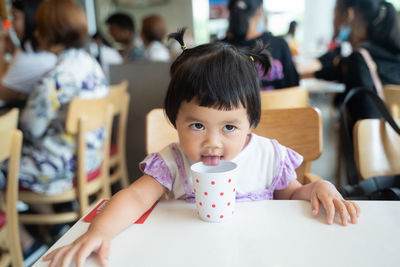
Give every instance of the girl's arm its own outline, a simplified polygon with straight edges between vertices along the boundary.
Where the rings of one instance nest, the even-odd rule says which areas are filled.
[[[301,185],[297,180],[292,180],[284,190],[276,190],[274,193],[274,198],[279,199],[286,199],[307,200],[311,201],[312,213],[315,217],[319,212],[321,203],[326,210],[328,223],[332,225],[336,209],[339,212],[343,226],[347,225],[348,217],[350,214],[351,222],[355,224],[360,213],[360,208],[356,203],[344,200],[340,193],[337,190],[330,182],[322,180],[305,185]]]
[[[87,257],[95,250],[98,255],[100,263],[104,266],[107,264],[111,239],[123,230],[130,226],[158,200],[164,192],[165,188],[153,178],[147,175],[143,176],[127,188],[120,191],[110,200],[104,209],[91,224],[88,231],[71,244],[57,249],[44,257],[45,261],[51,260],[49,267],[61,265],[64,266],[70,266],[71,262],[75,259],[77,267],[83,266]]]

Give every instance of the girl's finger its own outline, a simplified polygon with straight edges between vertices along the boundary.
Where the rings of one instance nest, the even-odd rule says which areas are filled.
[[[314,194],[311,198],[312,215],[315,216],[319,213],[320,207],[320,203],[318,198],[316,194]]]
[[[326,211],[327,215],[327,220],[328,224],[333,224],[333,221],[335,213],[335,207],[331,199],[327,198],[324,198],[320,199]]]
[[[344,201],[344,205],[345,205],[350,216],[351,220],[352,223],[355,224],[357,223],[357,211],[355,207],[352,202],[348,201]]]
[[[333,199],[333,204],[334,202],[335,207],[339,214],[341,218],[342,224],[343,226],[347,226],[348,222],[348,214],[347,209],[345,205],[342,201],[343,200]]]
[[[49,265],[49,267],[55,267],[59,265],[59,263],[63,257],[66,252],[67,252],[70,247],[71,246],[65,246],[60,248],[59,248],[55,254],[53,256],[51,261]]]
[[[81,244],[79,243],[77,243],[73,245],[64,255],[61,263],[61,267],[69,267],[71,264],[74,258],[77,251],[81,248]]]
[[[81,247],[81,248],[77,254],[76,259],[76,267],[83,267],[84,265],[84,263],[89,255],[97,249],[99,248],[100,244],[100,242],[89,242],[91,243],[87,243]]]
[[[58,248],[52,251],[43,257],[42,259],[45,261],[51,260],[58,252],[62,247],[60,248]]]
[[[110,242],[108,241],[103,241],[102,246],[101,244],[100,250],[98,254],[100,262],[103,266],[107,266],[109,256],[110,246]]]
[[[357,216],[358,218],[360,216],[360,212],[361,212],[360,208],[358,204],[354,202],[351,202],[351,204],[355,207]]]

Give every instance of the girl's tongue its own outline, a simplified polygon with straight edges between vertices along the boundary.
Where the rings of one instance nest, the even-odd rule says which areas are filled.
[[[220,156],[202,156],[202,162],[206,165],[217,166],[219,164],[220,160]]]

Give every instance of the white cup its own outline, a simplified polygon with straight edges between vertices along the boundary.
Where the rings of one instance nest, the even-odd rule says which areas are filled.
[[[236,190],[235,186],[237,169],[237,164],[233,162],[221,160],[218,166],[212,166],[206,165],[202,162],[195,163],[191,167],[192,178],[194,187],[197,210],[199,215],[202,220],[210,222],[221,222],[225,221],[233,216],[235,211]]]

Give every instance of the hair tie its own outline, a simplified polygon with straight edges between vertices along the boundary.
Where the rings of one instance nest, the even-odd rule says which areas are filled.
[[[183,45],[181,45],[181,49],[183,50],[187,50],[185,49],[187,48],[185,44]]]
[[[251,56],[250,55],[250,59],[254,62],[254,58]]]
[[[380,8],[378,16],[373,20],[373,25],[375,26],[381,22],[386,16],[387,10],[387,8],[383,3]]]

